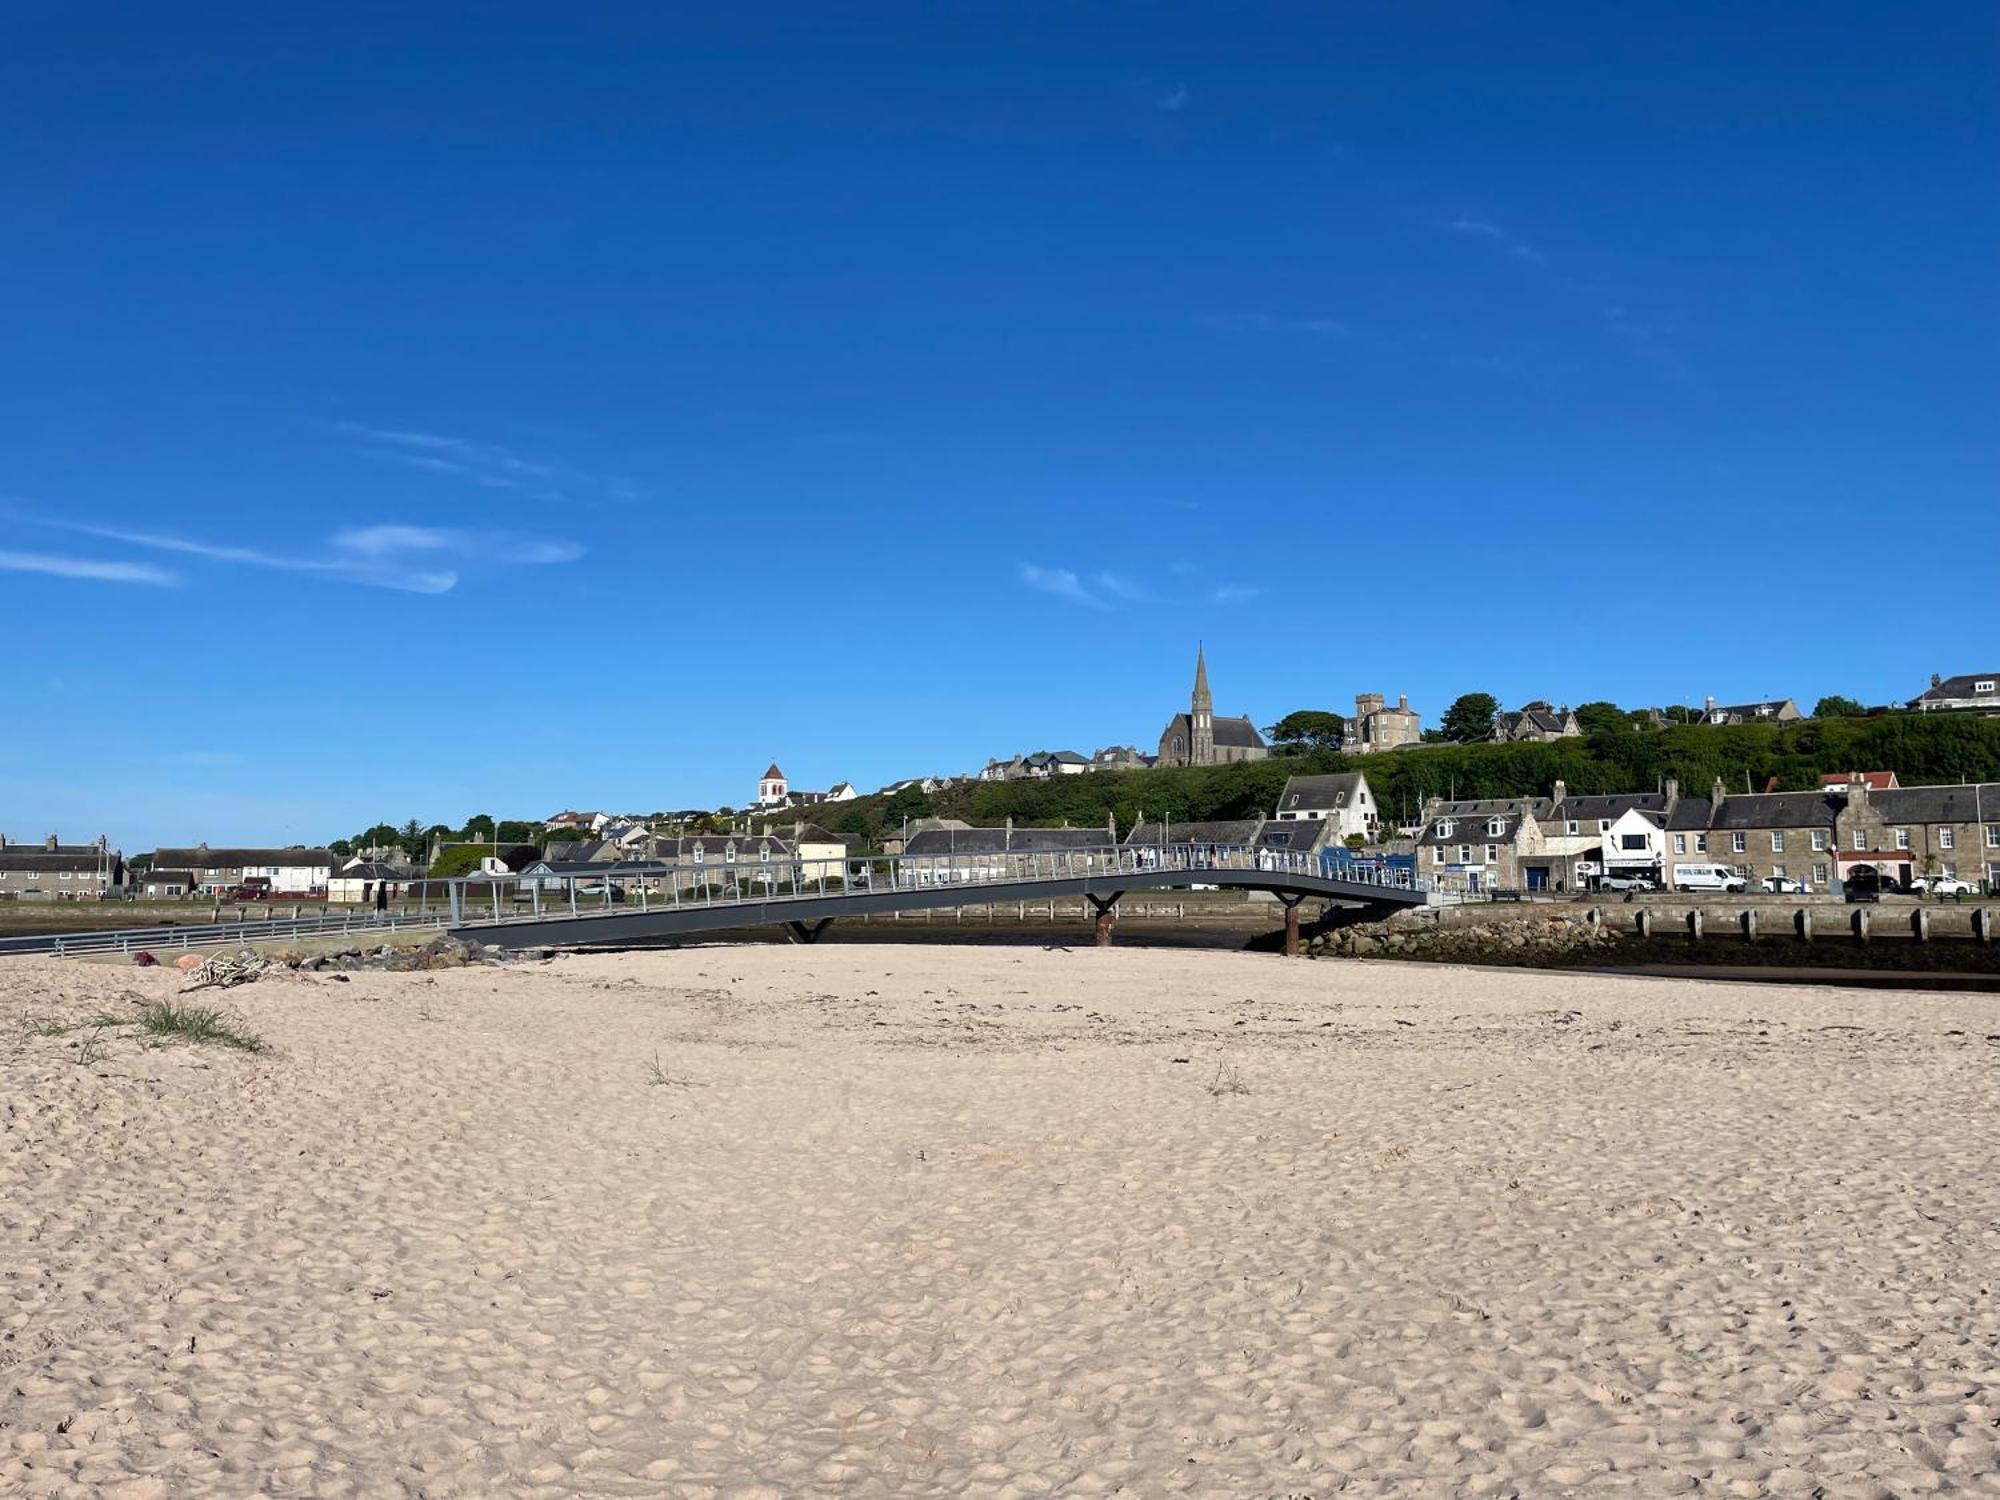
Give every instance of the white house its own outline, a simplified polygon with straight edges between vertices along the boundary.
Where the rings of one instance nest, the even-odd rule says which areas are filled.
[[[1273,814],[1277,821],[1328,820],[1332,840],[1342,842],[1354,834],[1373,840],[1379,827],[1379,809],[1363,772],[1289,777]]]
[[[1609,825],[1602,833],[1602,873],[1606,875],[1640,875],[1662,881],[1667,850],[1666,811],[1658,808],[1629,807],[1610,820]]]

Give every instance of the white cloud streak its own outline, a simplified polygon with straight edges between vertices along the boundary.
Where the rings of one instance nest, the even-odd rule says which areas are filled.
[[[1350,332],[1348,325],[1336,319],[1320,317],[1306,318],[1285,318],[1259,313],[1204,316],[1197,320],[1201,326],[1212,331],[1235,334],[1301,334],[1324,338],[1346,338]]]
[[[1105,602],[1087,589],[1076,572],[1068,569],[1046,568],[1023,562],[1018,568],[1020,580],[1028,587],[1085,607],[1104,610],[1109,607]]]
[[[1184,85],[1179,85],[1155,100],[1156,108],[1163,112],[1178,112],[1184,109],[1189,101],[1189,89]]]
[[[527,497],[542,500],[567,500],[569,490],[581,490],[622,502],[643,498],[646,492],[636,481],[624,476],[599,474],[565,465],[525,458],[505,446],[442,434],[345,422],[338,429],[355,439],[373,456],[427,472],[452,476],[483,488],[518,492]]]
[[[0,551],[0,570],[33,573],[84,581],[140,584],[154,586],[175,586],[180,580],[176,574],[150,565],[45,554]]]
[[[1494,223],[1462,216],[1448,226],[1453,232],[1487,241],[1514,258],[1533,264],[1546,264],[1547,257],[1533,246],[1519,239]]]

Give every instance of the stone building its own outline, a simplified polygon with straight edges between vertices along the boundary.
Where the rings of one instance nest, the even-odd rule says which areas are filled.
[[[1875,788],[1868,777],[1857,773],[1848,779],[1846,800],[1841,812],[1834,873],[1843,881],[1870,868],[1881,882],[1908,886],[1913,879],[1940,876],[1986,884],[1988,891],[2000,889],[2000,783]]]
[[[104,837],[89,845],[63,845],[53,833],[38,843],[21,845],[0,836],[0,899],[100,899],[124,884],[125,868],[121,854],[109,849]]]
[[[1268,759],[1270,749],[1248,717],[1215,716],[1205,665],[1205,654],[1199,647],[1190,710],[1171,717],[1159,739],[1157,764],[1164,766],[1198,766]]]
[[[1407,696],[1399,696],[1397,707],[1386,708],[1384,695],[1377,693],[1356,694],[1355,712],[1344,727],[1341,749],[1343,753],[1352,755],[1392,750],[1421,742],[1420,716],[1408,707]]]
[[[1575,714],[1567,707],[1555,708],[1547,700],[1536,700],[1525,704],[1518,710],[1500,713],[1496,717],[1493,739],[1503,742],[1551,742],[1565,738],[1581,737],[1582,731]]]
[[[1834,876],[1833,857],[1843,799],[1822,790],[1731,795],[1718,777],[1706,804],[1691,801],[1676,809],[1667,822],[1668,853],[1666,871],[1668,888],[1677,888],[1675,869],[1682,864],[1724,864],[1742,873],[1753,889],[1766,878],[1807,881],[1817,890],[1825,890]]]
[[[1718,705],[1712,695],[1705,699],[1703,721],[1712,725],[1736,725],[1759,722],[1785,723],[1800,720],[1803,716],[1792,699],[1772,700],[1734,705]]]
[[[1432,800],[1425,808],[1425,823],[1417,841],[1416,870],[1435,890],[1468,893],[1526,889],[1531,858],[1546,853],[1542,822],[1551,816],[1554,803],[1546,798]]]

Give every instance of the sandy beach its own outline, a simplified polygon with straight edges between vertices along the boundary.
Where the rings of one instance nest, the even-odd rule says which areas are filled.
[[[56,1028],[174,994],[183,975],[39,961],[0,963],[0,1493],[26,1495],[1130,1496],[2000,1494],[2000,999],[1282,959],[1234,953],[860,946],[711,948],[418,974],[280,974],[211,998],[271,1044],[259,1055]]]

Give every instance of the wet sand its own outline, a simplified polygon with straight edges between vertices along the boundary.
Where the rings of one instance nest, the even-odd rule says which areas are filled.
[[[0,963],[0,1491],[34,1495],[1131,1495],[2000,1494],[1999,1002],[1987,997],[1162,951],[860,946],[700,948],[426,974],[278,975],[218,998],[274,1048],[262,1056],[115,1039],[96,1060],[30,1020],[76,1020],[174,992],[179,975],[33,960]]]

